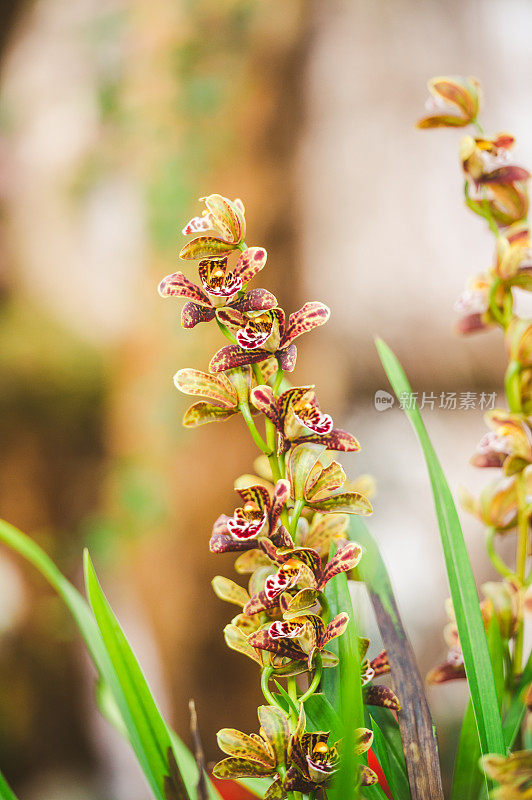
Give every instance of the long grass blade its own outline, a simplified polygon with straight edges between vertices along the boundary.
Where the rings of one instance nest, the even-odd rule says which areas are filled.
[[[465,713],[461,729],[453,777],[450,800],[487,800],[487,789],[485,780],[479,766],[479,761],[481,754],[478,733],[471,701],[469,701]],[[499,708],[501,708],[504,694],[504,658],[502,642],[499,626],[495,616],[492,616],[488,632],[488,645],[494,673]]]
[[[344,800],[348,797],[358,800],[360,795],[358,785],[358,771],[363,761],[355,752],[355,730],[364,726],[364,713],[361,682],[360,661],[356,616],[352,606],[346,575],[342,572],[331,579],[324,590],[332,617],[342,612],[347,612],[349,616],[349,623],[344,634],[334,641],[334,649],[339,657],[339,665],[331,671],[337,672],[337,681],[333,686],[332,696],[328,698],[340,717],[343,743],[342,748],[343,755],[340,769],[328,794],[331,800]],[[334,544],[331,549],[331,557],[335,554]]]
[[[7,783],[7,782],[0,771],[0,800],[17,800],[17,798]]]
[[[424,453],[431,482],[448,577],[471,697],[482,753],[505,754],[505,748],[494,677],[473,574],[458,516],[451,493],[416,404],[408,403],[404,409],[418,437]],[[389,347],[381,340],[377,340],[377,347],[381,361],[397,397],[413,394],[401,365]]]
[[[127,737],[155,797],[163,799],[162,791],[159,789],[162,779],[155,774],[144,751],[122,691],[118,687],[119,681],[92,612],[87,602],[72,584],[67,580],[46,553],[29,537],[7,522],[0,520],[0,541],[22,556],[38,570],[62,599],[74,618],[100,676],[100,682],[106,686],[99,686],[100,697],[111,694],[113,706],[108,698],[106,701],[111,713],[120,717],[114,720],[115,725],[119,731],[127,731]],[[198,777],[198,773],[193,755],[184,744],[173,732],[169,731],[171,737],[173,752],[184,778],[189,794],[193,797]],[[208,785],[211,800],[220,800],[220,796],[211,784]]]
[[[121,696],[123,707],[127,707],[127,730],[138,740],[155,779],[158,796],[165,798],[164,777],[170,774],[168,754],[172,749],[172,742],[166,725],[158,710],[144,677],[127,641],[101,589],[87,551],[85,551],[84,558],[85,578],[87,593],[101,636],[114,669],[113,674],[109,676],[111,688],[115,697]],[[180,788],[180,795],[185,800],[188,796],[184,784]]]

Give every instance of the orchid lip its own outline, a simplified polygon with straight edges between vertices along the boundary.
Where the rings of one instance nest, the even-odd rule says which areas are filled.
[[[207,293],[219,297],[227,297],[235,294],[241,290],[243,285],[241,277],[229,275],[230,280],[226,280],[221,286],[217,287],[213,286],[206,281],[202,280],[203,287]]]
[[[260,348],[268,339],[270,335],[270,332],[263,334],[255,334],[247,332],[245,328],[244,328],[237,331],[236,336],[238,343],[242,349],[249,350]]]
[[[266,521],[266,512],[264,512],[259,520],[253,521],[249,521],[233,517],[227,520],[227,528],[231,536],[235,539],[240,540],[251,539],[257,537],[260,533]]]
[[[290,638],[294,638],[300,635],[303,631],[303,625],[292,626],[290,623],[285,622],[275,621],[269,626],[268,633],[271,639]]]
[[[308,416],[301,417],[295,411],[294,413],[299,423],[313,432],[319,434],[327,434],[331,432],[333,428],[333,422],[332,417],[328,414],[323,414],[316,408],[314,412],[310,412]],[[314,416],[317,419],[313,419]]]

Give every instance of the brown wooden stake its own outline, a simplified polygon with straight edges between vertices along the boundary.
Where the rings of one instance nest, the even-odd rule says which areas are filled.
[[[398,719],[406,762],[412,800],[444,800],[436,737],[422,681],[411,645],[407,637],[395,600],[387,571],[376,544],[361,519],[354,519],[351,524],[349,537],[363,546],[365,552],[357,569],[358,578],[365,582],[373,605],[378,625],[391,665],[391,676],[395,691],[401,704]]]

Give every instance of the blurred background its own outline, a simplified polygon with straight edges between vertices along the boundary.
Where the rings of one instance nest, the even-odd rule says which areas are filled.
[[[232,477],[249,470],[255,453],[236,420],[187,432],[179,424],[187,401],[174,390],[171,376],[183,365],[204,369],[220,340],[209,326],[186,332],[179,327],[180,302],[158,298],[157,282],[176,268],[183,223],[201,210],[196,198],[214,192],[245,199],[250,243],[264,245],[270,254],[262,281],[290,311],[310,299],[321,299],[333,308],[330,324],[301,342],[296,380],[316,383],[322,406],[360,438],[363,450],[344,459],[351,477],[370,472],[378,482],[371,528],[381,544],[423,675],[446,654],[442,634],[447,588],[428,482],[420,453],[400,409],[375,410],[375,391],[388,388],[372,342],[377,333],[392,343],[419,393],[502,392],[503,346],[497,333],[466,341],[455,337],[453,303],[470,274],[484,270],[493,258],[490,236],[462,206],[456,131],[417,132],[413,123],[423,112],[428,77],[439,74],[473,74],[483,80],[486,130],[516,133],[519,162],[532,165],[532,118],[530,98],[532,4],[527,0],[291,0],[9,0],[0,9],[1,89],[0,144],[0,514],[39,542],[79,587],[82,547],[89,547],[108,595],[162,705],[180,735],[188,739],[188,698],[195,697],[208,759],[217,758],[215,731],[224,725],[254,731],[259,693],[255,666],[225,648],[221,631],[233,611],[214,597],[209,584],[214,573],[231,574],[232,558],[210,556],[207,542],[214,517],[235,507]],[[127,748],[94,709],[94,673],[66,610],[35,572],[2,548],[0,555],[0,766],[25,800],[147,800],[148,792]],[[486,480],[467,461],[484,430],[481,409],[439,410],[437,404],[424,415],[454,491],[461,483],[476,491]],[[453,685],[428,690],[445,764],[452,759],[465,688]],[[464,527],[479,583],[492,578],[479,523],[464,517]]]

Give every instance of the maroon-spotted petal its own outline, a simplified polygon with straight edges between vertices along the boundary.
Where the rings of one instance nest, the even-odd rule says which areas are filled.
[[[260,362],[266,359],[271,354],[266,351],[258,349],[251,351],[245,351],[236,345],[229,345],[220,349],[213,357],[209,365],[209,371],[214,373],[226,370],[232,368]]]
[[[251,502],[255,504],[260,508],[265,508],[269,509],[271,504],[269,489],[265,486],[260,484],[255,484],[255,485],[240,487],[235,490],[244,502],[245,503]]]
[[[254,350],[261,347],[269,338],[272,332],[271,327],[266,330],[258,330],[249,325],[237,331],[236,336],[237,341],[241,348],[248,350]]]
[[[373,685],[363,688],[364,703],[367,705],[378,706],[388,708],[394,711],[399,711],[401,708],[400,702],[394,692],[389,687],[378,685],[380,686]]]
[[[275,485],[270,513],[270,526],[274,528],[281,514],[284,507],[290,496],[290,484],[288,480],[284,479],[280,479]]]
[[[251,401],[256,408],[263,413],[278,427],[280,426],[281,422],[278,412],[278,404],[271,388],[266,385],[260,385],[252,390],[251,395]]]
[[[190,329],[202,322],[209,322],[215,317],[215,310],[211,307],[201,306],[189,300],[183,307],[181,314],[181,323],[183,328]]]
[[[268,627],[268,635],[273,639],[291,639],[302,635],[304,629],[304,625],[288,621],[275,621]]]
[[[300,416],[294,409],[294,414],[299,423],[309,429],[314,433],[319,435],[320,437],[330,433],[333,428],[333,422],[332,417],[328,414],[322,413],[319,408],[315,406],[311,409],[306,410],[304,415]]]
[[[390,666],[386,650],[384,650],[377,656],[371,660],[370,665],[376,676],[386,674],[390,672]]]
[[[174,296],[185,297],[201,305],[210,306],[210,302],[207,296],[202,289],[187,279],[182,272],[177,272],[165,277],[161,282],[158,289],[160,295],[164,297],[170,297]]]
[[[297,358],[297,349],[295,345],[291,344],[289,346],[278,351],[276,354],[279,360],[281,367],[284,371],[291,372],[295,367],[296,362]]]
[[[209,545],[211,553],[240,552],[256,548],[256,539],[238,540],[229,535],[220,533],[213,533],[210,540]]]
[[[340,429],[334,429],[324,435],[314,433],[295,439],[293,444],[303,442],[316,442],[325,445],[327,449],[342,452],[352,452],[360,450],[360,445],[356,438],[351,434]]]
[[[362,548],[356,542],[350,542],[337,552],[325,567],[323,574],[318,587],[320,591],[333,576],[342,572],[346,572],[356,567],[359,562],[362,555]]]
[[[238,514],[238,508],[234,516],[227,521],[227,528],[232,537],[238,540],[249,540],[257,537],[261,531],[267,519],[267,512],[265,508],[260,518],[256,520],[248,520],[242,513]]]
[[[268,630],[263,629],[249,635],[247,642],[255,648],[275,653],[280,656],[284,656],[294,660],[302,659],[302,650],[294,643],[286,639],[275,639],[270,637]]]
[[[346,629],[349,622],[349,617],[347,613],[342,612],[333,619],[326,627],[321,637],[319,645],[320,649],[326,646],[328,642],[342,634]]]
[[[247,616],[252,616],[257,613],[274,608],[277,604],[276,598],[269,599],[263,590],[252,596],[246,605],[244,606],[243,611]]]
[[[286,528],[281,524],[278,529],[270,532],[270,538],[275,547],[283,548],[287,548],[292,546],[293,542]]]
[[[205,215],[193,217],[185,226],[182,231],[183,235],[189,235],[195,233],[199,233],[212,230],[213,222],[210,214],[206,213]]]
[[[251,247],[244,251],[239,258],[235,267],[234,273],[242,278],[242,282],[246,284],[265,266],[267,258],[267,253],[265,249],[261,247]]]
[[[257,288],[247,292],[242,298],[233,302],[232,307],[244,313],[259,310],[269,310],[277,307],[277,300],[274,295],[265,289],[261,288]]]
[[[206,269],[203,270],[204,274],[202,276],[201,267],[200,268],[200,277],[202,281],[203,289],[211,295],[222,298],[232,298],[242,289],[242,282],[240,278],[230,274],[226,278],[226,279],[217,286],[212,283],[209,284],[205,276]]]
[[[285,346],[292,343],[294,339],[311,330],[326,323],[330,316],[330,309],[322,303],[316,301],[312,301],[306,303],[302,308],[290,315],[283,340],[283,345]]]
[[[245,325],[247,321],[243,314],[232,305],[216,309],[216,316],[220,322],[227,326],[235,328],[239,328]]]

